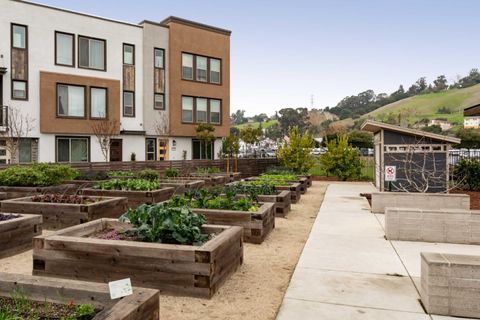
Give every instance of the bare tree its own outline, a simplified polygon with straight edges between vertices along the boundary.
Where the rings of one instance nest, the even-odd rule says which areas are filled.
[[[10,154],[12,164],[13,163],[19,163],[19,155],[18,155],[20,144],[22,138],[26,138],[31,131],[35,128],[34,123],[35,123],[35,119],[31,117],[26,113],[24,114],[17,108],[13,107],[9,107],[6,112],[7,114],[4,113],[2,114],[4,122],[6,120],[5,130],[0,132],[0,136],[6,139],[6,148]]]
[[[119,122],[116,120],[96,120],[92,122],[91,128],[100,146],[103,155],[106,162],[108,162],[108,158],[111,144],[111,140],[118,135],[119,131]]]
[[[162,136],[164,136],[168,134],[168,115],[166,112],[162,112],[158,114],[159,116],[157,120],[155,120],[154,125],[155,130],[157,135]]]

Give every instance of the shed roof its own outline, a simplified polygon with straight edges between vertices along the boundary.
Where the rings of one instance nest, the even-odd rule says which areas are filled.
[[[380,130],[384,130],[391,131],[408,135],[413,136],[427,137],[434,140],[449,143],[457,144],[461,142],[461,140],[457,138],[436,134],[419,130],[407,128],[395,125],[379,122],[371,120],[367,120],[361,125],[361,130],[369,131],[375,133],[379,132]]]
[[[480,116],[480,104],[478,104],[464,109],[464,116]]]

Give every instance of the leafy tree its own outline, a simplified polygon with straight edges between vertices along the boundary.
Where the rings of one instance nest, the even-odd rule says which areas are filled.
[[[282,138],[283,137],[283,133],[278,123],[276,123],[265,129],[265,136],[273,140],[277,140]]]
[[[448,88],[447,80],[445,76],[446,75],[439,75],[436,80],[433,81],[434,85],[434,87],[433,89],[435,92],[447,90]]]
[[[251,126],[243,127],[240,131],[240,139],[244,141],[247,145],[252,145],[258,142],[262,134],[262,131],[261,126],[255,128]]]
[[[240,130],[236,127],[230,127],[230,134],[233,135],[239,136],[240,134]]]
[[[480,148],[480,130],[478,129],[463,129],[465,128],[458,130],[456,136],[461,139],[461,143],[457,146],[459,148],[476,149]]]
[[[301,129],[299,130],[302,132],[306,130],[308,122],[308,108],[295,108],[297,109],[289,108],[284,108],[279,111],[278,121],[279,121],[282,132],[285,134],[287,133],[289,128],[296,126]]]
[[[215,140],[214,131],[215,131],[215,127],[210,124],[202,123],[197,125],[195,129],[197,134],[196,135],[197,138],[202,142],[203,142],[205,149],[205,154],[208,159],[208,145]]]
[[[438,134],[442,134],[442,129],[440,125],[436,124],[428,126],[422,128],[423,131]]]
[[[236,112],[231,114],[231,119],[232,123],[236,125],[246,123],[247,121],[247,119],[245,117],[245,110],[237,110]]]
[[[362,164],[358,150],[354,149],[348,142],[348,136],[343,134],[338,134],[336,139],[328,140],[325,142],[327,150],[320,158],[320,162],[326,173],[329,175],[335,176],[344,181],[350,178],[355,178],[361,175]]]
[[[232,134],[222,140],[222,154],[226,157],[227,163],[226,168],[227,166],[227,173],[229,173],[230,169],[230,158],[235,155],[235,170],[237,170],[237,161],[239,150],[240,150],[239,137]]]
[[[358,130],[352,130],[348,135],[348,143],[357,148],[373,148],[373,134],[370,132]]]
[[[311,149],[315,146],[315,143],[311,136],[306,132],[302,134],[299,132],[299,128],[295,126],[296,127],[289,127],[288,134],[289,141],[285,143],[277,152],[277,155],[282,165],[299,173],[306,173],[314,164],[314,160],[310,153]]]
[[[269,119],[268,115],[264,113],[260,113],[260,114],[253,116],[253,121],[256,122],[263,122],[268,120]]]
[[[421,77],[416,81],[416,85],[419,93],[425,92],[428,86],[426,79],[426,77]]]

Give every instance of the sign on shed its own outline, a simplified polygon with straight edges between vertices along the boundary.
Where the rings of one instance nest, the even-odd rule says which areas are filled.
[[[396,166],[385,166],[385,181],[396,181]]]

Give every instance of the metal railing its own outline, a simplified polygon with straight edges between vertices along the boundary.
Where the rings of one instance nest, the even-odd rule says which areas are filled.
[[[476,158],[480,158],[480,149],[454,149],[449,151],[449,155],[450,165],[454,166],[459,160],[463,159]]]

